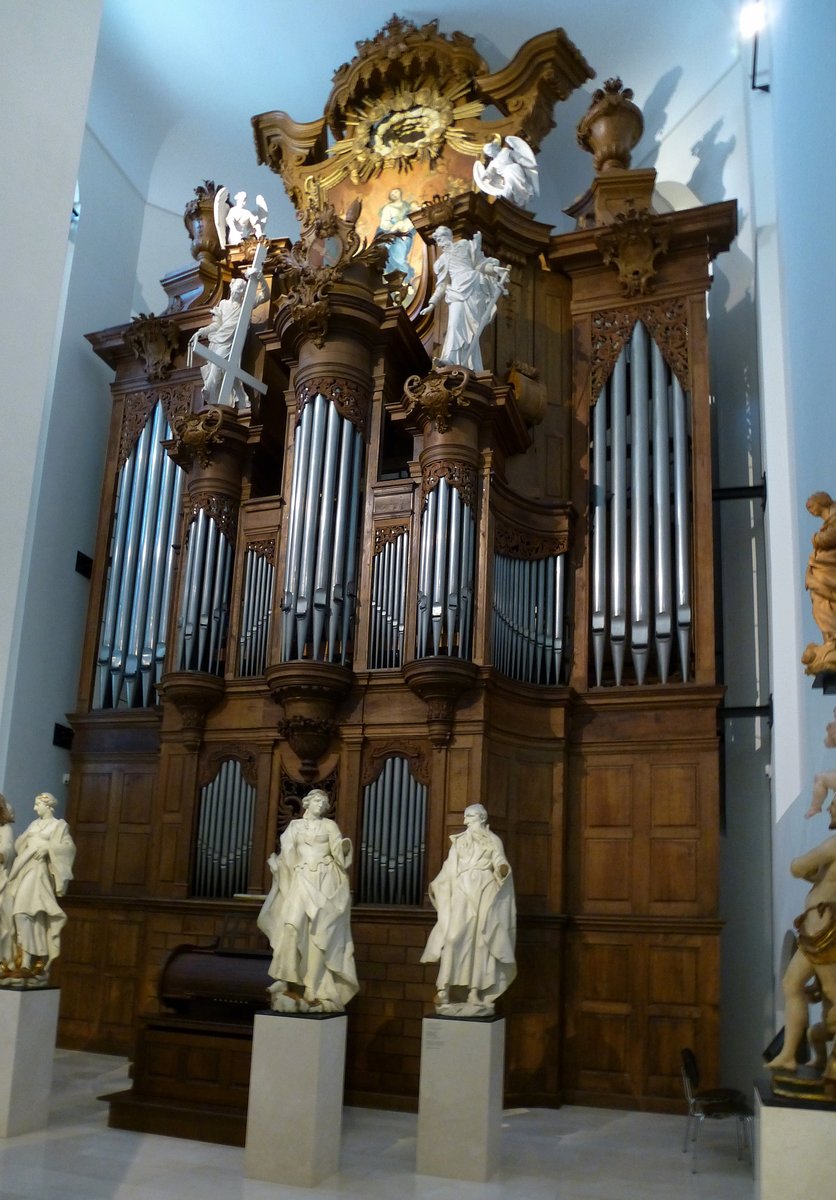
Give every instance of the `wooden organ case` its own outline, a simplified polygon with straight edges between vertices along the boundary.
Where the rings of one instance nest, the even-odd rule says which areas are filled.
[[[735,236],[735,203],[662,214],[653,211],[654,172],[628,167],[642,117],[616,79],[596,92],[578,138],[596,157],[591,189],[573,208],[576,230],[558,236],[513,203],[474,190],[471,168],[489,139],[516,134],[537,150],[557,103],[593,74],[561,29],[533,38],[504,70],[491,75],[468,38],[395,18],[337,72],[324,118],[300,125],[281,112],[253,118],[258,156],[281,175],[303,221],[299,241],[267,240],[267,297],[255,308],[243,366],[267,386],[248,409],[203,405],[199,364],[189,365],[187,342],[253,260],[254,240],[222,250],[211,220],[216,184],[207,180],[185,211],[195,265],[166,277],[167,312],[89,336],[94,350],[114,368],[112,426],[74,739],[69,815],[79,849],[60,966],[63,1045],[132,1053],[136,1020],[159,1012],[156,984],[164,958],[181,943],[251,953],[267,949],[254,921],[268,879],[266,860],[309,784],[328,789],[342,830],[355,844],[353,929],[361,991],[349,1008],[347,1094],[356,1102],[412,1107],[417,1099],[421,1017],[431,1010],[435,972],[418,961],[434,917],[425,892],[469,803],[484,802],[513,866],[519,910],[518,979],[500,1003],[508,1022],[506,1094],[511,1103],[589,1102],[666,1110],[679,1101],[678,1048],[693,1045],[710,1076],[718,1060],[719,945],[718,892],[719,771],[705,298],[712,260]],[[420,315],[432,287],[433,231],[443,224],[511,267],[508,291],[482,341],[483,373],[434,368],[445,313]],[[156,1076],[213,1075],[212,1054],[168,1043]]]

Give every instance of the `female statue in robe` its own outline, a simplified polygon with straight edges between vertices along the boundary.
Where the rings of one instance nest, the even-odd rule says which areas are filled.
[[[327,793],[315,788],[302,799],[303,817],[291,821],[281,838],[279,855],[270,855],[269,864],[274,882],[258,917],[258,926],[267,936],[274,955],[268,972],[276,981],[270,988],[272,1009],[284,1012],[340,1012],[358,990],[350,925],[350,895],[348,872],[351,862],[351,842],[342,836],[336,823],[325,816],[330,803]]]
[[[61,931],[66,921],[66,916],[56,901],[63,895],[72,876],[75,848],[66,821],[55,816],[56,798],[48,793],[41,793],[34,800],[36,818],[14,843],[15,856],[3,891],[0,921],[0,961],[2,965],[2,982],[33,986],[47,984],[50,964],[59,956]]]
[[[485,256],[481,248],[481,234],[477,233],[473,238],[454,241],[451,229],[440,225],[432,236],[441,251],[434,265],[436,286],[422,314],[429,313],[443,298],[447,304],[448,314],[447,328],[439,359],[442,364],[460,365],[475,371],[483,370],[479,339],[482,332],[494,317],[499,296],[507,293],[507,280],[511,268],[502,266],[496,258]]]

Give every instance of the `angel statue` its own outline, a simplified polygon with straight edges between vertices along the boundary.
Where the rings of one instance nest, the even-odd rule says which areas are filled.
[[[217,231],[222,250],[228,246],[236,246],[249,239],[263,237],[268,214],[266,201],[260,193],[256,198],[256,214],[246,207],[247,193],[240,190],[234,197],[234,204],[229,207],[224,216],[224,206],[228,204],[229,190],[223,186],[216,192],[214,202],[214,217]]]
[[[533,196],[539,196],[538,169],[533,151],[523,139],[512,135],[506,137],[504,147],[497,136],[483,147],[483,153],[489,160],[487,164],[476,161],[473,166],[473,176],[477,187],[487,194],[503,197],[523,208]]]

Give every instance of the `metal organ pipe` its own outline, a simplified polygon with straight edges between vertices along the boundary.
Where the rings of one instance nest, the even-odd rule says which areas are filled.
[[[294,458],[284,592],[281,606],[283,614],[282,661],[306,658],[347,663],[354,612],[359,510],[363,459],[363,435],[320,393],[302,409]]]
[[[435,488],[428,493],[421,524],[418,594],[417,657],[446,654],[463,658],[469,658],[472,617],[474,521],[472,508],[463,501],[459,491],[442,477]]]
[[[627,385],[626,356],[622,353],[615,365],[611,381],[611,428],[612,462],[611,466],[612,498],[611,516],[612,520],[610,582],[611,612],[610,637],[616,684],[620,684],[622,679],[627,617],[627,549],[626,545],[627,527]]]
[[[671,584],[669,423],[668,416],[669,394],[667,371],[661,351],[656,343],[652,341],[653,453],[653,514],[655,611],[654,616],[656,652],[660,682],[665,683],[668,677],[670,660],[672,624]]]
[[[553,555],[535,560],[523,560],[496,553],[494,560],[493,631],[493,658],[496,669],[502,674],[525,683],[553,686],[560,685],[563,652],[564,588],[564,555]]]
[[[156,703],[154,687],[162,672],[174,562],[173,544],[177,528],[183,474],[167,456],[160,442],[170,434],[162,406],[156,406],[120,472],[111,545],[111,558],[104,600],[93,703],[95,708],[140,707]]]
[[[427,789],[410,775],[408,760],[400,756],[386,758],[379,776],[364,788],[363,801],[359,903],[420,905],[422,890]]]
[[[688,679],[690,656],[690,635],[692,619],[690,573],[690,529],[688,496],[689,492],[689,453],[686,396],[676,376],[672,381],[674,492],[675,555],[676,561],[677,633],[683,683]]]
[[[226,898],[246,890],[252,846],[252,833],[256,791],[245,779],[238,761],[226,760],[220,766],[215,779],[201,789],[198,822],[198,831],[193,872],[193,895],[200,897]]]
[[[632,569],[631,606],[631,651],[637,683],[643,683],[647,668],[650,619],[650,587],[649,564],[650,538],[649,511],[649,451],[648,418],[649,388],[648,335],[643,323],[636,321],[631,340],[631,364],[630,377],[631,399],[631,547]]]
[[[599,687],[602,681],[606,633],[607,605],[607,388],[599,395],[593,411],[592,479],[591,498],[592,570],[591,603],[592,639],[596,682]]]

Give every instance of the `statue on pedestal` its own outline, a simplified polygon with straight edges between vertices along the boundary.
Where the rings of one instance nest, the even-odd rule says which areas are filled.
[[[233,203],[224,213],[224,209],[228,202],[229,190],[222,186],[215,194],[214,203],[215,224],[221,248],[240,245],[243,241],[253,238],[259,239],[263,237],[268,215],[267,203],[260,193],[256,198],[256,213],[246,207],[247,193],[243,190],[235,194]]]
[[[516,975],[514,950],[516,927],[516,907],[511,871],[500,838],[490,831],[484,806],[475,803],[464,810],[465,831],[451,837],[451,847],[442,869],[429,886],[429,896],[439,915],[420,960],[424,963],[439,962],[435,1007],[440,1015],[476,1017],[493,1015],[495,1000],[507,990]]]
[[[274,882],[258,917],[258,926],[267,936],[274,954],[268,973],[277,981],[269,987],[272,1009],[281,1012],[341,1012],[358,990],[350,925],[350,893],[348,875],[352,852],[350,839],[343,838],[336,823],[325,816],[331,802],[325,792],[315,788],[302,799],[303,817],[291,821],[281,838],[279,855],[273,854],[268,861]]]
[[[806,587],[810,594],[814,619],[823,636],[823,644],[809,643],[801,657],[808,674],[816,675],[828,671],[836,671],[836,504],[827,492],[818,492],[809,497],[806,506],[811,514],[822,519],[821,528],[814,533],[812,540],[813,549],[810,555],[805,579]]]
[[[75,848],[66,821],[55,816],[56,798],[48,793],[41,793],[34,800],[36,818],[14,844],[14,859],[8,872],[0,901],[0,984],[22,988],[47,985],[50,965],[59,956],[61,931],[67,918],[57,902],[71,879]]]
[[[798,1048],[808,1025],[808,1011],[812,985],[815,994],[821,997],[827,1030],[819,1031],[810,1040],[821,1049],[822,1042],[836,1035],[836,908],[836,836],[830,836],[817,847],[793,859],[790,870],[794,877],[807,880],[812,886],[806,898],[804,912],[796,920],[797,948],[784,974],[785,1022],[784,1042],[781,1050],[767,1065],[777,1075],[781,1072],[796,1072]],[[830,1098],[836,1097],[836,1058],[832,1054],[822,1072]],[[836,830],[836,796],[829,805],[830,830]]]
[[[474,371],[483,370],[479,339],[482,332],[494,317],[499,297],[507,293],[507,282],[511,267],[501,265],[496,258],[485,256],[481,248],[481,233],[477,232],[472,239],[453,240],[452,231],[446,226],[439,226],[431,238],[442,250],[434,265],[436,286],[422,314],[431,312],[441,299],[446,301],[448,312],[447,329],[438,361],[443,364],[464,366]]]

